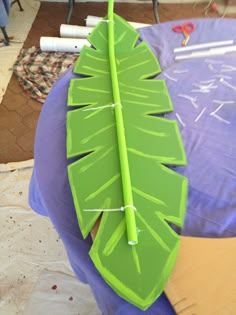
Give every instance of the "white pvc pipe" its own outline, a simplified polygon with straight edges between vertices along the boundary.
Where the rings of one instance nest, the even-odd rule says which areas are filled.
[[[65,52],[80,52],[84,45],[91,46],[91,44],[85,39],[75,39],[67,38],[49,37],[41,37],[40,40],[40,49],[43,51]]]
[[[211,42],[200,44],[193,45],[182,47],[175,48],[174,51],[175,53],[188,51],[191,50],[195,50],[207,48],[213,47],[217,47],[227,45],[231,45],[235,42],[232,40],[226,40],[228,41],[223,41]]]
[[[74,25],[62,24],[60,27],[60,36],[63,38],[87,38],[87,37],[91,32],[93,29],[93,27],[79,26]]]
[[[86,19],[85,18],[86,24],[86,26],[91,27],[95,27],[102,19],[102,17],[92,16],[93,15],[88,15]]]
[[[90,15],[88,15],[86,19],[86,26],[91,27],[93,27],[97,25],[97,24],[104,18]],[[128,23],[132,26],[137,29],[138,28],[147,27],[145,26],[150,26],[150,24],[139,23],[135,22],[129,22],[128,20]]]
[[[233,46],[228,46],[216,48],[212,48],[208,50],[202,51],[193,52],[190,54],[181,55],[175,56],[175,60],[183,60],[197,58],[214,56],[221,55],[232,52],[236,52],[236,45],[231,45]]]

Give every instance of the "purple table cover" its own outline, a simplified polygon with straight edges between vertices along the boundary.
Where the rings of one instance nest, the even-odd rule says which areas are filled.
[[[187,212],[184,227],[180,233],[184,235],[203,237],[236,237],[236,59],[236,53],[230,53],[220,56],[215,56],[175,62],[173,49],[181,46],[182,34],[172,32],[172,25],[181,24],[187,21],[173,21],[140,29],[140,37],[147,42],[160,62],[163,72],[157,78],[165,79],[174,105],[174,112],[164,115],[178,121],[187,154],[188,163],[187,167],[174,167],[176,171],[188,177],[189,181],[189,188]],[[71,264],[76,274],[80,280],[89,284],[96,299],[98,305],[104,315],[137,315],[141,314],[156,315],[171,315],[175,313],[164,294],[146,311],[142,311],[120,298],[103,280],[93,265],[88,254],[92,242],[90,236],[84,241],[80,232],[68,182],[67,169],[68,162],[66,158],[66,120],[68,88],[71,77],[75,77],[71,69],[58,80],[51,91],[42,109],[37,129],[35,143],[35,164],[30,186],[29,202],[32,208],[39,214],[48,216],[62,239]],[[236,19],[191,19],[196,27],[190,38],[189,45],[226,40],[236,40]]]

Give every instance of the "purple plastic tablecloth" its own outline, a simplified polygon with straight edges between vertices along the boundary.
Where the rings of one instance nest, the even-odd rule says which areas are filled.
[[[172,26],[186,21],[173,21],[140,29],[141,38],[147,42],[159,60],[163,71],[158,77],[166,80],[174,106],[174,112],[164,115],[178,121],[187,154],[188,163],[187,167],[174,167],[178,171],[189,178],[189,190],[187,212],[184,227],[180,234],[192,236],[207,237],[231,237],[236,236],[236,52],[219,56],[175,62],[173,49],[181,46],[182,35],[172,31]],[[68,86],[71,78],[75,76],[70,69],[54,86],[43,107],[37,129],[35,143],[35,164],[30,186],[30,192],[29,199],[31,207],[38,213],[49,217],[63,241],[71,264],[79,279],[89,284],[93,292],[99,307],[104,315],[137,315],[141,314],[156,315],[173,315],[174,311],[163,294],[149,309],[144,312],[120,298],[104,281],[96,270],[88,254],[92,242],[90,237],[83,241],[78,225],[68,181],[67,170],[68,162],[66,158],[66,119]],[[236,40],[236,19],[194,19],[190,21],[196,25],[188,45],[224,40]]]

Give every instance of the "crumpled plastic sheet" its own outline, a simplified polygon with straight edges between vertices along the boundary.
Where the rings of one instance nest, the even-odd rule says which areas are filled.
[[[0,246],[1,250],[0,267],[0,315],[43,315],[47,314],[86,315],[101,315],[90,289],[87,285],[80,283],[71,269],[61,240],[48,218],[40,216],[32,211],[28,204],[28,188],[33,166],[33,160],[16,163],[0,164]],[[54,284],[58,288],[55,290]]]

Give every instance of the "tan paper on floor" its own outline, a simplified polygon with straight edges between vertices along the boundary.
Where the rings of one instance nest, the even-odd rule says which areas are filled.
[[[216,239],[182,237],[181,246],[175,269],[166,287],[165,291],[175,309],[177,314],[186,315],[236,315],[236,238]]]
[[[62,273],[44,270],[41,274],[38,282],[34,289],[25,309],[23,315],[42,315],[46,314],[67,315],[73,315],[77,314],[86,315],[101,315],[101,313],[97,306],[92,294],[90,287],[78,281],[78,279],[74,276]]]
[[[1,250],[0,261],[0,315],[19,315],[26,314],[35,315],[60,314],[67,315],[80,313],[82,315],[96,315],[101,314],[99,310],[89,287],[79,282],[71,268],[62,242],[49,219],[41,216],[32,211],[28,204],[28,193],[29,183],[32,172],[33,160],[28,161],[4,164],[0,164],[0,228],[1,232],[0,245]],[[50,312],[50,310],[60,309],[65,310],[64,314],[58,310],[57,312]],[[58,290],[51,289],[56,282]],[[24,311],[26,304],[27,306],[26,313]],[[92,313],[87,313],[88,309]]]

